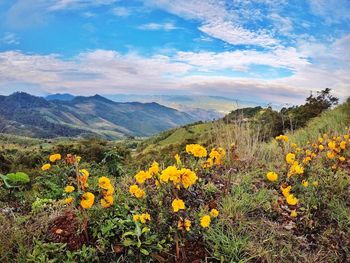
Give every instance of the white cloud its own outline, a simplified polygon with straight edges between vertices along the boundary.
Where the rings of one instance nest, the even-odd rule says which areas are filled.
[[[215,38],[220,39],[232,45],[254,45],[266,47],[277,44],[279,42],[271,36],[268,32],[263,30],[252,31],[244,27],[244,21],[240,19],[240,12],[245,11],[243,9],[238,12],[237,10],[227,8],[226,1],[220,0],[215,1],[213,0],[180,0],[176,1],[160,0],[147,0],[145,3],[153,7],[159,8],[187,19],[193,19],[198,21],[202,24],[198,28],[199,30],[208,35]]]
[[[343,21],[349,21],[350,19],[350,1],[346,0],[309,0],[310,4],[311,11],[315,14],[324,17],[325,21],[328,23],[340,23]]]
[[[232,22],[226,21],[217,20],[217,21],[210,22],[199,27],[198,29],[212,37],[222,40],[230,44],[235,45],[250,45],[269,46],[277,44],[277,41],[264,32],[254,32],[247,30],[240,26],[233,24]]]
[[[152,30],[150,31],[159,30],[169,31],[173,30],[178,29],[174,23],[170,22],[166,22],[164,23],[151,23],[140,25],[138,28],[142,30]]]
[[[117,16],[122,17],[126,17],[130,15],[130,11],[127,8],[123,7],[116,7],[112,9],[112,13]]]
[[[350,69],[349,56],[344,54],[349,48],[349,35],[335,41],[331,46],[320,46],[300,44],[298,48],[286,48],[280,47],[262,52],[253,50],[242,51],[210,52],[176,52],[171,55],[156,55],[149,57],[144,57],[134,53],[123,54],[110,50],[97,50],[84,52],[69,60],[64,59],[57,55],[40,55],[26,54],[16,51],[0,52],[0,90],[22,83],[21,88],[27,83],[29,93],[32,86],[39,87],[46,92],[57,92],[57,90],[86,95],[97,93],[103,94],[124,93],[163,93],[175,91],[189,94],[193,93],[230,95],[239,98],[284,103],[301,103],[310,90],[316,91],[328,87],[334,89],[337,96],[344,98],[350,95],[350,78],[348,73]],[[286,68],[292,70],[294,74],[288,77],[277,77],[273,79],[264,79],[257,77],[236,77],[221,72],[240,71],[247,71],[253,65],[264,65],[276,68]],[[200,74],[196,72],[208,71],[212,74]],[[329,59],[333,61],[333,65],[326,64]],[[317,60],[319,64],[314,64],[309,61],[309,56],[312,62]],[[320,52],[323,50],[329,50],[329,52]]]
[[[18,38],[16,34],[7,32],[8,33],[5,33],[3,37],[0,39],[0,43],[4,43],[8,45],[16,45],[20,44],[19,38]]]

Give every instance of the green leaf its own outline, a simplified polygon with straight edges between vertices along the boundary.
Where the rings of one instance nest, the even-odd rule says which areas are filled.
[[[150,254],[146,249],[141,248],[140,251],[141,253],[147,256]]]
[[[8,178],[5,176],[1,174],[0,173],[0,177],[3,181],[7,189],[8,188],[12,188],[14,187],[10,185],[8,181]]]
[[[10,184],[14,185],[19,184],[25,184],[30,182],[30,180],[29,176],[25,173],[21,172],[16,172],[18,173],[11,173],[6,175]]]
[[[122,235],[122,238],[129,236],[135,236],[136,234],[134,232],[130,231],[126,232]]]
[[[133,240],[129,239],[125,239],[123,242],[123,245],[126,247],[128,247],[136,244],[135,243]]]
[[[141,232],[142,233],[148,233],[150,230],[150,228],[146,227],[144,227]]]

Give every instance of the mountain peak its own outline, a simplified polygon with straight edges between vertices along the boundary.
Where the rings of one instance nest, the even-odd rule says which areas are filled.
[[[31,95],[27,93],[23,92],[16,92],[4,98],[2,103],[8,107],[11,108],[24,108],[22,109],[29,108],[49,107],[50,103],[46,100],[43,98]]]

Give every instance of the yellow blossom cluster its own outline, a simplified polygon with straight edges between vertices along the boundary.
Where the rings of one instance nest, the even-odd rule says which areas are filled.
[[[195,172],[191,171],[190,169],[184,168],[179,169],[175,166],[170,166],[165,169],[162,172],[159,178],[161,183],[166,183],[170,181],[172,182],[175,187],[179,188],[182,186],[187,189],[188,188],[194,184],[195,184],[198,178]]]
[[[135,185],[131,185],[129,189],[129,192],[137,198],[142,198],[145,194],[144,190],[140,188],[139,187],[138,185],[134,184]]]
[[[80,204],[84,209],[88,209],[92,207],[94,203],[95,197],[96,196],[92,193],[90,192],[86,192],[82,195],[81,199]]]
[[[103,197],[100,201],[101,205],[105,208],[108,208],[113,205],[114,200],[113,198],[114,188],[112,184],[111,183],[109,178],[103,176],[99,178],[98,183],[99,187],[102,189],[102,193]]]
[[[151,217],[149,213],[143,213],[141,214],[137,214],[133,215],[133,221],[135,221],[135,222],[139,221],[143,224],[151,220]]]
[[[289,139],[288,136],[284,135],[280,135],[274,138],[276,139],[276,140],[280,142],[284,142],[288,143]]]
[[[208,154],[206,149],[202,146],[198,144],[188,144],[190,145],[186,145],[186,152],[193,155],[194,156],[200,158],[207,157]]]
[[[208,228],[210,225],[212,218],[214,218],[218,217],[219,213],[218,210],[214,209],[212,209],[209,214],[210,215],[205,215],[200,218],[200,225],[204,228]]]

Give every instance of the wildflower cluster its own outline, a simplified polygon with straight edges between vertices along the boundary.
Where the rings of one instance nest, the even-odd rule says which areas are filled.
[[[157,162],[153,162],[151,166],[146,170],[139,171],[134,177],[135,183],[129,186],[129,191],[132,196],[136,197],[139,202],[135,210],[140,210],[144,213],[137,212],[133,214],[133,221],[138,222],[145,223],[151,220],[158,224],[158,227],[162,227],[160,223],[164,223],[174,232],[176,245],[185,237],[185,233],[191,231],[197,231],[197,236],[199,228],[208,228],[212,220],[219,215],[219,211],[214,209],[203,215],[201,211],[208,209],[197,205],[199,204],[194,205],[192,195],[201,191],[199,182],[204,179],[200,179],[201,168],[205,162],[211,161],[212,165],[219,165],[223,163],[225,156],[225,150],[221,148],[215,148],[210,151],[209,156],[206,148],[197,144],[191,144],[186,146],[186,151],[190,156],[194,156],[196,159],[190,157],[182,161],[179,154],[174,155],[175,163],[162,169]],[[159,207],[159,200],[163,204]],[[150,214],[145,211],[150,211]]]
[[[330,136],[326,133],[318,138],[317,142],[312,143],[308,142],[306,146],[301,148],[296,143],[291,143],[289,149],[293,149],[285,155],[286,168],[286,177],[282,177],[285,181],[281,182],[280,189],[282,195],[285,201],[290,208],[290,217],[297,217],[298,213],[296,209],[299,203],[298,199],[293,192],[293,188],[297,189],[301,188],[306,189],[311,185],[316,188],[320,184],[316,181],[309,183],[308,179],[311,167],[309,168],[314,159],[320,159],[324,166],[328,166],[335,171],[340,166],[345,163],[347,159],[346,155],[346,151],[349,147],[350,141],[350,131],[348,128],[346,134],[335,136]],[[283,150],[288,149],[285,144],[286,144],[290,141],[286,135],[281,135],[276,137],[276,139]],[[277,172],[273,171],[269,171],[266,175],[267,180],[274,182],[279,180],[279,176]]]
[[[79,169],[79,165],[81,157],[69,154],[65,157],[65,165],[72,167],[72,171],[74,171],[75,178],[69,177],[65,179],[70,183],[65,186],[64,190],[65,194],[65,198],[63,201],[64,204],[71,204],[76,200],[79,204],[81,208],[85,209],[89,209],[94,205],[95,201],[95,193],[86,190],[90,187],[88,181],[91,174],[85,169]],[[103,207],[107,208],[113,205],[113,201],[114,188],[110,181],[107,177],[100,177],[98,183],[98,184],[102,191],[102,198],[100,202]],[[60,164],[59,162],[62,158],[60,154],[55,154],[48,156],[51,163],[58,165]],[[47,171],[53,167],[48,163],[43,165],[41,169],[44,171]]]

